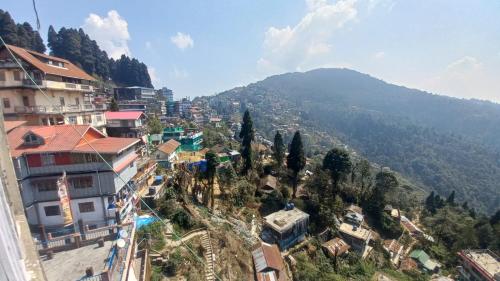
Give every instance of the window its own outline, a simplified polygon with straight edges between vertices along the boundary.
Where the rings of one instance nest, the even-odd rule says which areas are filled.
[[[77,124],[77,117],[75,116],[69,116],[68,118],[68,122],[71,124]]]
[[[59,205],[54,205],[50,206],[46,206],[44,207],[45,215],[48,216],[59,216],[61,214]]]
[[[23,96],[22,99],[24,107],[25,106],[29,106],[29,100],[27,96]]]
[[[80,105],[80,101],[78,97],[75,98],[75,103],[76,105]]]
[[[42,143],[41,139],[37,136],[33,134],[29,134],[24,137],[24,143],[27,145],[38,145]]]
[[[4,108],[10,108],[11,104],[10,106],[10,102],[9,98],[3,98],[3,104]]]
[[[85,162],[88,163],[100,162],[100,160],[101,160],[99,156],[95,154],[85,154]]]
[[[85,203],[80,203],[78,204],[80,213],[84,213],[93,212],[95,211],[94,204],[93,202],[83,202]]]
[[[70,178],[69,181],[72,187],[76,189],[91,188],[93,185],[93,180],[92,176],[86,176],[84,177]]]
[[[14,80],[17,81],[21,81],[21,73],[19,71],[15,71],[13,72]]]
[[[5,71],[0,71],[0,81],[5,81],[6,80],[6,76]]]
[[[60,104],[61,106],[65,106],[65,102],[64,97],[60,97]]]
[[[42,154],[41,157],[42,166],[50,166],[55,165],[55,158],[54,154]]]
[[[43,179],[39,180],[33,180],[30,184],[40,192],[52,191],[56,191],[57,189],[57,179]]]
[[[102,122],[102,116],[100,115],[96,115],[96,118],[97,122]]]

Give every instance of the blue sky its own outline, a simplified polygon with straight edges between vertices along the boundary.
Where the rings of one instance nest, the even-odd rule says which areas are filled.
[[[293,71],[304,71],[320,67],[348,67],[366,73],[392,83],[457,97],[487,99],[500,102],[500,1],[424,0],[342,0],[338,1],[318,0],[231,0],[140,1],[109,0],[82,1],[36,0],[41,22],[41,33],[45,39],[48,26],[52,24],[57,29],[63,27],[81,27],[111,55],[118,56],[122,53],[131,55],[148,64],[155,87],[166,86],[174,90],[176,97],[207,95],[260,80],[270,75]],[[10,12],[16,21],[36,22],[30,0],[6,0],[0,7]]]

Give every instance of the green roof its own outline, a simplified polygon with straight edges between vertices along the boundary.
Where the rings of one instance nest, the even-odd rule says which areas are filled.
[[[417,260],[422,264],[425,264],[430,258],[427,253],[426,253],[422,250],[415,250],[410,253],[410,257]]]

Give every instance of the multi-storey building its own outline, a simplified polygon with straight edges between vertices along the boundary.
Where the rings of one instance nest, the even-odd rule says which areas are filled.
[[[168,87],[162,87],[164,88],[160,89],[161,94],[164,96],[167,102],[172,102],[174,101],[173,92],[172,90],[167,88]]]
[[[281,250],[285,250],[291,247],[297,243],[303,241],[307,232],[307,228],[309,223],[309,214],[306,213],[298,209],[293,207],[293,205],[288,205],[286,209],[276,212],[264,217],[263,230],[261,234],[262,240],[268,243],[277,244]]]
[[[164,129],[162,138],[164,142],[167,142],[168,140],[173,139],[181,143],[181,149],[185,151],[197,151],[202,149],[203,136],[203,132],[195,129],[185,129],[182,127],[168,127]]]
[[[31,125],[82,124],[90,125],[102,130],[106,124],[104,113],[106,109],[105,103],[94,102],[94,78],[67,60],[10,45],[0,47],[0,96],[2,100],[3,112],[6,120],[26,120]],[[12,57],[11,52],[27,71],[28,77]]]
[[[124,100],[146,100],[151,101],[155,100],[155,93],[153,88],[150,88],[135,86],[131,87],[114,88],[114,93],[116,98],[121,101]]]
[[[461,267],[460,265],[459,270],[460,276],[458,280],[467,281],[496,281],[500,280],[500,258],[493,252],[489,250],[463,250],[458,253],[460,260]]]
[[[139,111],[112,112],[110,111],[105,113],[107,121],[107,132],[109,136],[114,137],[123,137],[140,138],[144,135],[146,131],[145,122],[145,117],[144,112]]]
[[[118,210],[119,218],[124,218],[132,208],[135,203],[134,194],[127,184],[137,172],[135,147],[141,140],[133,138],[119,138],[107,137],[91,126],[83,125],[26,126],[21,125],[10,130],[8,134],[8,140],[16,174],[21,191],[23,204],[27,215],[28,223],[32,225],[42,225],[53,228],[60,228],[64,221],[59,199],[57,182],[66,174],[65,181],[67,183],[74,223],[80,221],[86,225],[94,225],[98,226],[114,222]],[[106,161],[105,163],[99,155],[100,154]]]

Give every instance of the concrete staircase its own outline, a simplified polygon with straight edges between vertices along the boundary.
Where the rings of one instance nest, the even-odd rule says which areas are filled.
[[[210,237],[210,235],[208,231],[204,231],[206,232],[201,236],[201,239],[202,245],[205,250],[204,257],[206,262],[205,271],[206,281],[215,281],[216,279],[215,273],[214,270],[214,265],[213,252]]]

